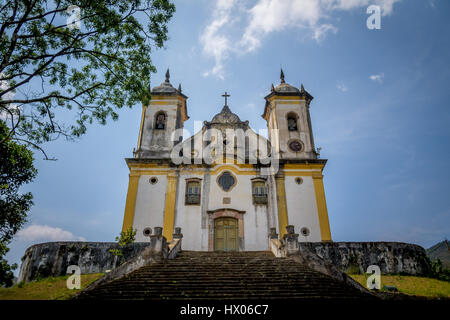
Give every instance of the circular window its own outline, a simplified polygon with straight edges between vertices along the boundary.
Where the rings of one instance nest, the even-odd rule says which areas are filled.
[[[151,177],[149,180],[150,183],[152,184],[156,184],[158,181],[159,180],[155,177]]]
[[[296,177],[295,180],[296,183],[300,185],[301,184],[303,183],[303,179],[300,177]]]
[[[310,230],[306,227],[302,227],[300,231],[302,235],[306,237],[307,236],[309,236],[310,232]]]
[[[290,142],[289,141],[288,147],[294,152],[300,152],[302,150],[303,146],[301,141],[299,140],[294,140]]]
[[[222,173],[217,180],[217,182],[222,189],[227,192],[231,190],[234,185],[236,184],[236,180],[232,174],[230,172],[226,171],[227,172]]]
[[[147,228],[144,228],[143,233],[144,236],[149,237],[151,235],[152,231],[153,230],[149,227],[145,227]]]

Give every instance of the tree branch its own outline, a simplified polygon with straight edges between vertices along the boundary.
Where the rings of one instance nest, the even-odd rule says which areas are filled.
[[[18,137],[13,137],[12,140],[14,140],[18,141],[23,142],[30,145],[35,148],[42,152],[42,153],[44,156],[44,160],[55,161],[58,159],[54,158],[49,158],[45,151],[38,145],[32,142],[25,139],[17,138]]]

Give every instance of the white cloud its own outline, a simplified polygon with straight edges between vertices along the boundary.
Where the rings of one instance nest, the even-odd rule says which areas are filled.
[[[11,116],[10,111],[14,115],[19,114],[17,113],[21,110],[20,109],[16,104],[9,104],[5,106],[2,107],[7,109],[8,110],[0,109],[0,119],[5,121],[10,120],[11,120]],[[6,90],[10,87],[8,81],[4,80],[0,80],[0,90],[2,91]],[[6,93],[3,98],[4,100],[8,100],[13,98],[15,94],[13,91],[9,91],[11,92]],[[6,74],[0,72],[0,77],[2,77]]]
[[[322,41],[328,32],[337,33],[337,27],[330,23],[331,15],[339,11],[351,10],[375,4],[380,6],[382,15],[390,15],[393,11],[393,4],[401,0],[274,0],[257,0],[253,6],[247,8],[249,2],[241,0],[218,0],[212,14],[212,20],[205,28],[200,36],[200,40],[205,54],[215,59],[215,66],[210,70],[206,71],[203,75],[208,76],[212,75],[224,80],[225,74],[224,63],[231,53],[244,54],[255,50],[261,46],[264,38],[271,33],[283,31],[289,29],[301,29],[312,39],[318,42]],[[243,24],[238,32],[231,30],[235,27],[234,23],[242,13],[247,23]],[[365,16],[361,17],[361,27],[365,27]]]
[[[383,72],[381,73],[373,75],[370,75],[369,78],[370,80],[380,83],[382,83],[384,78],[384,74]]]
[[[314,28],[317,24],[322,15],[321,5],[319,0],[286,0],[282,1],[272,0],[259,0],[254,7],[248,10],[249,18],[250,21],[244,32],[240,45],[248,51],[252,51],[259,47],[264,36],[272,32],[278,32],[290,27],[305,28],[311,27]]]
[[[342,81],[339,81],[336,86],[337,88],[338,89],[343,92],[347,92],[348,90],[348,89]]]
[[[349,10],[354,9],[360,7],[367,7],[370,5],[377,5],[381,7],[381,12],[383,16],[392,14],[393,10],[393,6],[395,2],[399,2],[401,0],[325,0],[321,2],[328,4],[328,9],[337,10],[335,9],[342,10]]]
[[[203,45],[203,50],[206,54],[215,58],[215,65],[212,70],[206,72],[202,75],[205,76],[214,75],[224,80],[224,61],[228,55],[228,52],[232,49],[228,37],[220,32],[222,27],[230,23],[231,17],[231,10],[235,4],[236,0],[219,0],[213,14],[213,20],[205,29],[200,38],[200,40]]]
[[[85,238],[81,237],[74,236],[71,232],[64,230],[60,228],[43,225],[31,225],[19,231],[17,235],[20,240],[31,241],[85,241]]]
[[[322,41],[325,37],[327,32],[337,33],[338,29],[332,25],[330,24],[324,24],[318,27],[314,30],[313,39],[317,41],[318,42]]]

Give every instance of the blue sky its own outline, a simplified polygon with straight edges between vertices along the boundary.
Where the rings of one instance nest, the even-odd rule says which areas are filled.
[[[345,0],[266,0],[242,1],[176,0],[177,10],[169,26],[169,39],[164,49],[150,53],[158,72],[152,79],[152,86],[158,85],[163,81],[166,68],[170,67],[172,84],[177,87],[179,82],[188,98],[188,113],[191,117],[184,126],[192,133],[194,120],[210,120],[223,106],[222,92],[229,91],[229,107],[256,130],[267,127],[261,116],[264,106],[264,96],[269,93],[271,84],[279,84],[280,65],[285,70],[286,82],[299,87],[301,82],[315,98],[310,107],[316,146],[322,147],[321,157],[328,159],[324,181],[333,241],[397,241],[414,243],[427,247],[450,236],[450,174],[448,168],[450,130],[449,91],[450,73],[450,23],[448,19],[450,2],[443,0]],[[89,127],[88,133],[76,142],[56,141],[45,146],[47,152],[59,160],[46,162],[36,153],[39,174],[35,181],[22,190],[34,193],[34,204],[26,228],[13,239],[7,260],[19,263],[25,249],[33,243],[61,240],[111,241],[121,230],[128,180],[128,170],[124,158],[132,156],[132,149],[136,147],[142,106],[120,111],[120,119],[105,126],[95,125]],[[368,30],[366,8],[371,4],[381,5],[381,30]]]

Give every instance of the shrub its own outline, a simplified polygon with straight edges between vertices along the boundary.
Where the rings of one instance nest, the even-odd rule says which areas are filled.
[[[134,243],[135,239],[136,232],[137,230],[130,227],[129,229],[120,233],[120,238],[119,236],[114,239],[119,242],[118,243],[119,248],[117,249],[110,249],[109,252],[117,256],[123,256],[123,249],[128,245]]]

